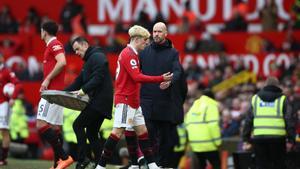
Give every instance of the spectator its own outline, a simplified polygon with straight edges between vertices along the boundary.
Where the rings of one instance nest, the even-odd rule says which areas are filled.
[[[198,52],[201,53],[205,53],[220,52],[224,51],[224,47],[222,43],[218,41],[208,32],[204,32],[203,34],[202,32],[201,40],[198,41]]]
[[[136,21],[135,20],[134,25],[139,25],[147,29],[148,30],[152,30],[152,24],[150,19],[147,13],[143,10],[141,10]]]
[[[262,31],[276,31],[277,29],[277,6],[275,2],[275,0],[267,0],[265,1],[265,5],[260,11],[260,15],[262,22]]]
[[[293,6],[292,7],[292,11],[295,16],[295,21],[293,25],[293,28],[296,29],[300,29],[300,2],[299,0],[295,0],[295,2]]]
[[[2,7],[0,13],[0,33],[17,33],[18,31],[18,24],[14,17],[13,16],[11,12],[9,7],[6,5]]]
[[[184,50],[185,52],[190,53],[195,53],[198,49],[198,44],[195,36],[193,35],[189,35],[185,43]]]
[[[32,34],[32,35],[38,32],[40,32],[41,17],[39,15],[37,11],[34,7],[30,7],[25,18],[21,27],[20,26],[20,31],[21,33],[25,33]]]
[[[232,118],[232,116],[230,110],[226,109],[222,112],[221,129],[222,136],[223,138],[228,137],[237,136],[239,134],[240,122]]]
[[[295,38],[292,30],[288,31],[287,31],[285,39],[283,43],[282,42],[281,50],[285,52],[296,51],[300,51],[300,44]]]
[[[31,56],[28,59],[28,66],[29,80],[33,81],[37,81],[42,80],[43,76],[42,69],[40,64],[35,57]]]
[[[247,28],[248,24],[245,19],[238,11],[234,11],[233,15],[231,19],[225,23],[225,27],[222,31],[226,32],[229,31],[247,31]]]
[[[77,35],[81,36],[85,35],[87,31],[87,27],[86,18],[84,13],[84,9],[83,6],[79,6],[78,9],[78,13],[72,18],[71,23],[72,33]]]
[[[68,33],[72,33],[72,29],[71,24],[72,18],[78,14],[80,10],[81,5],[76,3],[75,0],[67,0],[67,1],[62,10],[60,14],[60,20],[62,24],[63,28],[63,32]]]

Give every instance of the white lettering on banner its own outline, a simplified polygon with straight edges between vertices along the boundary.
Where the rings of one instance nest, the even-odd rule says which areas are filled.
[[[256,0],[256,5],[254,9],[255,9],[251,14],[248,10],[248,14],[246,15],[246,19],[250,21],[250,20],[254,20],[259,18],[259,10],[263,8],[264,4],[264,0]]]
[[[277,8],[278,6],[278,12],[277,10],[279,18],[286,20],[289,20],[290,19],[290,15],[289,15],[288,11],[285,11],[284,6],[284,0],[276,0]]]
[[[232,0],[227,0],[226,3],[223,3],[223,19],[226,21],[230,19],[232,8]]]
[[[271,62],[275,60],[275,55],[274,54],[270,54],[266,56],[263,63],[263,71],[265,75],[269,75],[270,73],[270,66]]]
[[[233,63],[233,66],[236,66],[242,63],[245,67],[251,69],[251,71],[257,74],[261,73],[266,76],[270,75],[270,71],[271,67],[270,66],[272,62],[276,63],[278,65],[284,65],[286,69],[290,67],[291,63],[290,57],[289,54],[285,53],[282,53],[278,54],[269,54],[260,56],[252,55],[254,54],[238,55],[234,54],[228,55],[226,56],[230,63]],[[183,60],[183,64],[186,65],[188,61],[189,62],[193,62],[198,66],[203,69],[207,68],[212,69],[216,68],[216,66],[220,63],[220,59],[219,55],[213,54],[203,55],[199,54],[197,55],[186,55]],[[262,60],[262,64],[258,58],[259,57],[263,57]]]
[[[252,66],[252,71],[257,74],[258,72],[259,74],[259,62],[256,56],[250,54],[243,56],[243,58],[245,67],[250,68],[251,64]]]
[[[270,73],[270,66],[272,61],[275,61],[276,65],[279,65],[284,64],[285,68],[288,68],[290,65],[290,60],[288,55],[283,53],[282,53],[277,56],[277,57],[273,54],[266,55],[265,60],[264,58],[263,68],[263,72],[265,75],[269,75]]]
[[[176,15],[176,17],[181,18],[182,15],[183,17],[184,6],[184,2],[186,1],[182,0],[178,4],[176,0],[162,0],[160,1],[161,3],[161,11],[163,15],[166,19],[169,19],[170,11],[172,8],[173,10]]]
[[[170,19],[172,14],[176,16],[172,16],[174,22],[182,17],[185,9],[185,0],[114,0],[116,1],[109,0],[98,0],[97,9],[98,7],[98,20],[101,22],[114,21],[118,18],[124,22],[129,22],[137,18],[141,10],[143,10],[149,15],[151,19],[154,19],[159,11],[161,11],[165,19],[168,20]],[[226,21],[231,15],[232,10],[234,5],[234,0],[228,0],[224,1],[218,0],[190,0],[191,9],[202,21],[209,22],[215,22],[216,18],[221,18]],[[247,21],[251,21],[259,19],[259,12],[264,6],[266,2],[265,0],[256,0],[251,3],[251,9],[246,16]],[[277,5],[279,19],[287,20],[291,18],[287,10],[290,10],[286,6],[288,2],[285,0],[274,0]],[[250,4],[250,0],[247,0],[246,3]],[[205,8],[199,8],[206,4]],[[223,10],[219,13],[217,11],[219,10]]]
[[[130,21],[131,19],[131,9],[132,7],[131,0],[118,0],[114,8],[113,3],[111,0],[98,0],[98,17],[100,22],[102,22],[106,21],[106,12],[108,15],[108,19],[114,21],[118,18],[119,18],[123,21]],[[119,17],[123,16],[122,17],[122,18]]]
[[[153,19],[156,17],[157,12],[157,8],[155,4],[155,1],[151,0],[139,0],[136,8],[134,12],[134,16],[133,14],[135,20],[138,19],[140,12],[143,11],[147,13],[148,15],[149,13],[150,18]]]
[[[199,2],[203,2],[199,0],[192,0],[191,3],[191,8],[200,19],[201,17],[201,21],[208,21],[212,19],[212,18],[216,16],[216,9],[217,7],[216,0],[206,0],[207,2],[206,10],[205,14],[201,14],[200,10],[200,6]]]

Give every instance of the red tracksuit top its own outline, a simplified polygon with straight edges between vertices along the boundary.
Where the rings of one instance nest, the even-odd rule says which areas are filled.
[[[138,54],[135,49],[131,46],[127,44],[127,47],[122,50],[118,58],[117,65],[116,73],[115,88],[115,97],[114,95],[115,105],[119,103],[123,103],[137,109],[140,105],[140,83],[150,83],[150,82],[154,83],[158,83],[164,81],[163,76],[149,76],[145,75],[140,72],[140,66],[139,61]]]

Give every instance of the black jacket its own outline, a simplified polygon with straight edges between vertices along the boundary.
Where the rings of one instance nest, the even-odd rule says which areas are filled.
[[[296,130],[295,127],[296,121],[295,113],[292,112],[292,109],[287,99],[285,99],[283,107],[283,112],[286,128],[288,141],[294,143],[295,141]],[[282,90],[279,88],[275,86],[266,86],[256,94],[264,101],[268,102],[272,102],[283,95]],[[254,116],[251,108],[247,114],[245,121],[245,125],[243,131],[243,140],[247,142],[248,142],[252,141],[250,139],[251,133],[253,129],[253,122]],[[257,136],[252,139],[261,139],[276,138],[281,136]]]
[[[168,89],[162,90],[159,87],[159,83],[148,83],[142,84],[141,91],[141,105],[143,105],[143,100],[146,99],[152,103],[152,112],[145,112],[143,113],[150,113],[144,116],[149,119],[152,120],[159,120],[173,122],[177,123],[176,120],[176,113],[180,112],[182,108],[181,105],[177,105],[179,109],[176,108],[172,99],[172,92],[175,88],[180,89],[177,87],[172,87],[177,83],[179,83],[182,71],[181,70],[181,66],[179,60],[179,54],[177,50],[173,46],[171,41],[167,39],[163,44],[157,44],[153,42],[143,50],[140,54],[140,63],[143,74],[157,76],[169,72],[173,72],[173,78],[171,86]],[[182,101],[176,101],[177,103]],[[177,92],[180,93],[180,91]]]
[[[81,89],[86,93],[87,93],[90,98],[90,102],[88,104],[86,108],[89,108],[103,114],[107,118],[111,119],[112,106],[113,98],[113,92],[112,81],[109,70],[109,65],[106,56],[102,52],[100,48],[90,47],[87,50],[83,59],[85,63],[84,64],[80,74],[71,85],[66,88],[65,91],[73,91]]]

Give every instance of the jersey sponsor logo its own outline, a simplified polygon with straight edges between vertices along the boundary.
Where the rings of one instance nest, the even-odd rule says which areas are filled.
[[[52,48],[53,51],[57,51],[62,49],[62,46],[60,45],[54,45]]]
[[[275,102],[267,102],[261,101],[259,105],[261,107],[274,107],[275,106]]]
[[[132,67],[132,69],[134,69],[138,68],[137,63],[138,62],[134,59],[132,59],[131,58],[130,63]]]

